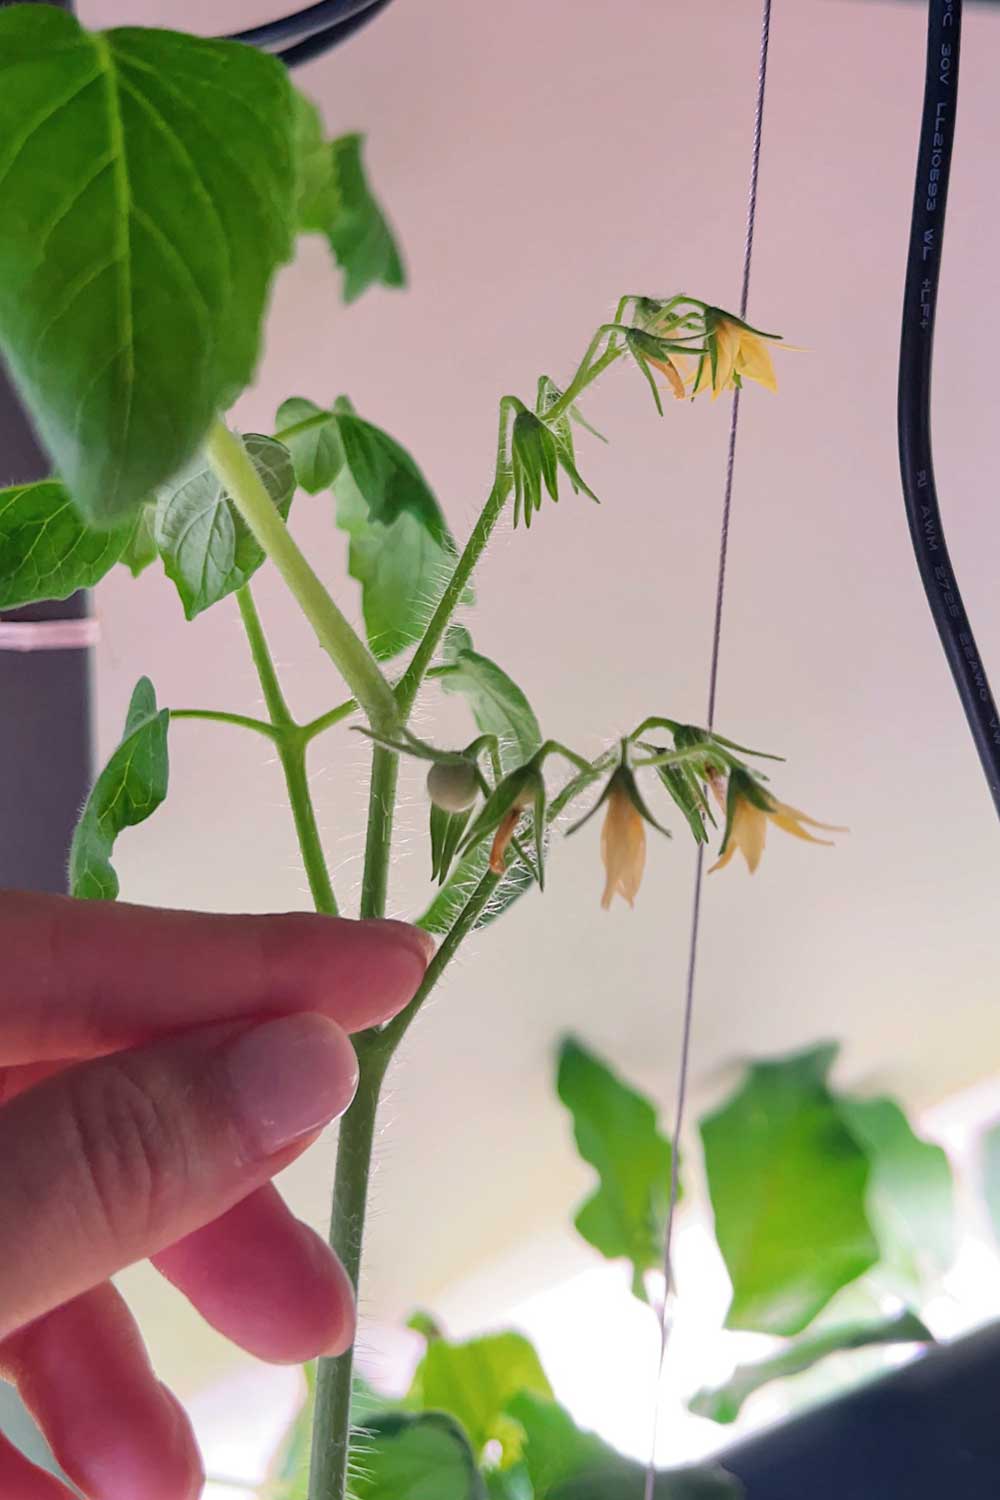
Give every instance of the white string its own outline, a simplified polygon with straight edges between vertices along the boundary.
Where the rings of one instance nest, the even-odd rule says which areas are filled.
[[[659,1397],[669,1337],[669,1315],[673,1295],[671,1254],[675,1216],[679,1194],[679,1146],[684,1120],[689,1070],[695,979],[700,928],[701,895],[705,845],[699,842],[696,860],[674,1128],[670,1185],[663,1258],[664,1289],[660,1318],[660,1344],[650,1452],[645,1481],[644,1500],[655,1500],[655,1458],[659,1427],[660,1402]],[[707,728],[714,727],[735,460],[741,392],[737,386],[732,401],[723,502],[708,693]],[[751,158],[739,318],[746,319],[756,215],[762,128],[770,34],[771,0],[762,0],[761,36]]]

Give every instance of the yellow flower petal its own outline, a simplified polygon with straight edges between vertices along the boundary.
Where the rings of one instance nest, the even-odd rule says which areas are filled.
[[[767,827],[767,815],[759,808],[755,806],[746,799],[739,798],[733,816],[731,834],[744,856],[751,874],[755,872],[759,864],[765,847]]]
[[[741,329],[725,317],[718,321],[714,334],[716,355],[714,386],[714,395],[730,386],[741,346]]]
[[[684,383],[677,369],[669,359],[661,360],[649,357],[649,363],[659,369],[666,377],[676,399],[681,400],[685,399],[686,393]]]
[[[739,350],[735,363],[736,372],[744,378],[753,380],[773,392],[777,392],[777,382],[769,350],[766,345],[759,337],[742,330],[739,342]]]
[[[615,785],[610,793],[601,838],[601,854],[607,876],[601,903],[603,909],[608,909],[615,894],[620,893],[632,907],[640,886],[645,866],[646,846],[645,828],[641,816],[624,790]]]

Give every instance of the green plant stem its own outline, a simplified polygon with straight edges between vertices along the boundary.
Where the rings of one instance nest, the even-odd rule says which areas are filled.
[[[460,945],[473,927],[496,889],[504,877],[487,870],[471,894],[438,948],[426,971],[423,981],[408,1006],[379,1032],[366,1034],[366,1043],[380,1055],[384,1055],[387,1065],[422,1006],[438,982]]]
[[[293,539],[238,437],[218,419],[210,431],[205,450],[211,467],[265,553],[272,559],[315,631],[321,646],[329,653],[374,728],[385,733],[395,728],[398,716],[392,690],[373,657],[331,597]]]
[[[294,727],[294,721],[283,694],[255,603],[249,585],[245,585],[236,592],[236,599],[272,726],[280,733]]]
[[[302,742],[295,743],[279,742],[279,756],[284,774],[302,858],[316,911],[328,915],[338,915],[338,907],[330,878],[317,823],[305,765],[305,746]]]
[[[337,916],[338,908],[321,842],[305,766],[307,740],[293,719],[283,695],[257,609],[248,584],[237,591],[237,601],[270,718],[272,736],[276,742],[303,862],[316,911]]]
[[[358,1286],[377,1106],[388,1057],[358,1049],[362,1060],[358,1094],[340,1125],[329,1237],[330,1244],[345,1268],[356,1292]],[[351,1432],[350,1417],[353,1369],[353,1347],[335,1359],[319,1359],[318,1366],[308,1500],[343,1500],[346,1489]]]
[[[427,626],[417,649],[396,689],[396,701],[404,722],[408,717],[425,674],[453,613],[486,546],[512,489],[512,479],[500,472],[459,560]]]
[[[275,727],[270,723],[247,716],[220,711],[197,709],[170,709],[171,720],[177,719],[204,720],[234,725],[248,729],[273,739],[277,738]]]
[[[364,869],[359,913],[363,919],[384,917],[386,905],[392,832],[398,775],[398,754],[377,744],[373,750]]]
[[[349,717],[358,710],[358,705],[355,699],[350,699],[319,716],[301,727],[302,736],[308,742],[329,728]]]

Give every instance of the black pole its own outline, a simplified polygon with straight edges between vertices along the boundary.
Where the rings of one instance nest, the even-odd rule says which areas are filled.
[[[72,830],[89,785],[91,770],[89,651],[78,649],[19,651],[0,648],[0,886],[62,892],[66,887],[66,862]],[[44,478],[50,468],[4,370],[0,365],[0,486]],[[0,614],[1,621],[32,621],[82,618],[88,614],[87,595],[79,593],[66,600],[40,603]],[[73,9],[70,0],[51,0],[63,9]]]

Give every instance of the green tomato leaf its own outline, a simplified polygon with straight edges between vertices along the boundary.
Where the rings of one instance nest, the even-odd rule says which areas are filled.
[[[449,878],[436,895],[417,923],[423,930],[439,935],[447,932],[486,871],[489,851],[487,845],[479,844],[468,851],[455,866]],[[510,864],[505,877],[474,924],[473,930],[479,930],[491,924],[536,883],[531,872],[522,861]]]
[[[344,272],[343,299],[349,304],[376,282],[395,288],[405,286],[405,274],[399,249],[386,217],[370,189],[362,159],[364,136],[354,133],[325,141],[321,117],[314,103],[297,94],[297,155],[299,170],[298,224],[300,232],[325,234],[336,262]]]
[[[945,1271],[954,1258],[954,1197],[951,1167],[943,1149],[916,1136],[898,1103],[887,1097],[868,1099],[841,1097],[838,1101],[840,1112],[849,1130],[871,1161],[867,1206],[882,1252],[883,1260],[903,1276],[918,1291],[925,1277]]]
[[[412,514],[403,513],[388,526],[371,520],[365,503],[349,484],[337,484],[336,523],[350,538],[348,562],[349,574],[361,584],[366,636],[373,655],[380,660],[390,659],[420,639],[454,565],[454,553],[444,550]]]
[[[123,553],[132,534],[129,526],[107,531],[88,528],[75,509],[65,486],[55,479],[0,489],[0,610],[40,600],[66,598],[78,589],[92,587],[106,574]]]
[[[594,1434],[578,1428],[568,1413],[555,1402],[522,1392],[508,1404],[508,1413],[520,1426],[524,1434],[522,1462],[537,1500],[640,1500],[644,1499],[645,1467],[621,1455]],[[731,1477],[715,1467],[658,1472],[654,1487],[655,1500],[737,1500],[743,1490]]]
[[[689,1403],[692,1412],[720,1423],[735,1422],[745,1401],[760,1388],[773,1381],[802,1373],[833,1354],[878,1345],[933,1342],[933,1337],[918,1317],[908,1309],[891,1318],[875,1323],[854,1323],[831,1327],[795,1340],[773,1356],[755,1363],[739,1365],[726,1383],[718,1388],[700,1390]]]
[[[143,504],[138,513],[119,561],[127,567],[135,579],[159,556],[154,532],[156,506],[153,502]]]
[[[343,463],[343,454],[333,416],[305,397],[290,397],[280,405],[276,413],[277,439],[285,444],[292,456],[298,483],[311,495],[331,486]],[[303,431],[290,431],[306,422],[312,424]]]
[[[244,585],[264,561],[264,553],[211,468],[198,462],[174,487],[164,488],[158,499],[154,525],[155,539],[167,573],[176,585],[188,620]],[[247,434],[242,442],[275,505],[283,517],[287,517],[296,484],[291,456],[281,443],[259,434]]]
[[[48,450],[83,515],[93,524],[117,525],[192,456],[212,420],[249,382],[257,362],[262,318],[273,272],[290,255],[294,204],[293,113],[287,73],[278,60],[248,46],[152,29],[127,28],[87,33],[68,12],[32,4],[0,9],[0,40],[4,85],[0,98],[0,170],[4,207],[0,228],[0,345]]]
[[[745,1083],[725,1105],[700,1123],[717,1238],[734,1289],[726,1326],[789,1335],[801,1332],[838,1290],[877,1263],[880,1251],[865,1210],[870,1171],[869,1158],[847,1126],[826,1081],[837,1047],[823,1046],[788,1058],[750,1065]]]
[[[123,738],[97,779],[89,795],[72,839],[69,863],[70,894],[77,898],[115,900],[119,891],[119,881],[109,859],[117,836],[125,829],[140,824],[153,813],[166,797],[169,771],[167,741],[169,710],[157,710],[154,687],[146,677],[140,679],[131,698]]]
[[[370,520],[390,526],[403,514],[409,514],[441,548],[454,553],[454,543],[437,500],[416,464],[407,451],[383,430],[359,417],[342,396],[335,405],[334,418],[342,453],[342,465],[332,484],[338,499],[345,493],[356,492],[365,503]]]
[[[461,1423],[478,1458],[491,1440],[499,1441],[503,1451],[502,1467],[507,1467],[519,1457],[522,1434],[507,1414],[508,1403],[523,1390],[551,1399],[551,1388],[532,1345],[518,1333],[501,1333],[457,1344],[441,1339],[432,1340],[418,1366],[405,1404],[413,1410],[447,1412]]]
[[[523,691],[496,663],[465,645],[462,637],[454,635],[445,643],[451,668],[440,680],[445,692],[461,694],[467,700],[478,728],[484,733],[495,734],[499,740],[502,767],[507,770],[528,760],[541,745],[542,737],[537,719]],[[468,632],[463,632],[464,639],[468,640]]]
[[[460,1425],[442,1412],[416,1416],[394,1413],[374,1418],[357,1440],[353,1453],[356,1463],[351,1475],[352,1500],[486,1500],[486,1487],[477,1471],[470,1445]]]
[[[609,1259],[627,1258],[633,1265],[633,1291],[644,1299],[643,1272],[661,1267],[671,1168],[671,1143],[659,1132],[655,1108],[648,1100],[624,1083],[606,1064],[571,1037],[560,1045],[556,1088],[560,1099],[572,1114],[576,1144],[582,1158],[597,1169],[601,1185],[576,1215],[575,1224],[582,1237]]]

